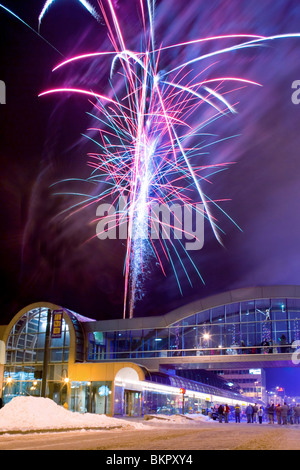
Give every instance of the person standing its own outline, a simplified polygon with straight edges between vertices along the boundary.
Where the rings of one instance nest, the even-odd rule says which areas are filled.
[[[247,423],[251,423],[252,422],[253,408],[250,403],[246,408]]]
[[[224,412],[224,408],[222,404],[220,404],[219,408],[218,406],[218,411],[219,423],[222,423]]]
[[[285,353],[288,352],[288,348],[286,346],[287,342],[286,337],[284,334],[280,337],[280,341],[281,347],[280,349],[281,353]]]
[[[294,409],[294,416],[295,424],[300,424],[300,407],[298,403]]]
[[[273,403],[269,405],[267,409],[268,418],[269,420],[269,424],[274,424],[274,417],[275,407]]]
[[[225,423],[228,423],[229,419],[230,408],[227,404],[225,404],[224,411],[224,417]]]
[[[289,424],[293,425],[294,423],[294,416],[295,416],[294,412],[294,408],[291,404],[291,406],[289,406],[288,415],[288,420]]]
[[[289,407],[287,406],[286,402],[283,403],[285,404],[280,407],[281,408],[281,412],[282,424],[285,425],[287,424],[287,419]]]
[[[237,403],[235,406],[235,421],[236,423],[240,423],[240,419],[241,409],[239,405]]]
[[[275,409],[277,421],[277,425],[278,423],[280,426],[281,422],[281,409],[280,404],[277,404]]]
[[[262,424],[263,416],[264,412],[262,406],[261,406],[258,411],[257,413],[259,421],[259,424]]]
[[[255,422],[256,424],[257,420],[258,407],[256,403],[255,404],[253,407],[252,420],[252,422]]]

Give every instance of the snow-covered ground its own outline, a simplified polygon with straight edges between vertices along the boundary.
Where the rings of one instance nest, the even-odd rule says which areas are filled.
[[[160,415],[152,416],[149,420],[141,418],[116,418],[87,413],[83,414],[68,411],[51,400],[46,398],[30,397],[17,397],[0,409],[0,450],[93,450],[179,450],[226,450],[230,449],[241,450],[300,450],[300,425],[279,426],[275,424],[270,425],[266,422],[259,424],[236,423],[232,421],[228,424],[218,422],[201,415],[174,415],[170,416]],[[16,435],[10,433],[15,431]]]
[[[162,415],[158,415],[146,421],[140,421],[109,417],[105,415],[101,415],[89,413],[84,414],[70,411],[58,405],[52,400],[48,398],[44,398],[27,396],[28,397],[15,397],[10,402],[0,409],[0,432],[17,431],[26,431],[59,429],[98,428],[108,429],[123,427],[129,428],[148,429],[154,425],[158,426],[163,424],[175,422],[180,423],[195,423],[200,421],[213,422],[206,417],[201,415],[189,415],[187,418],[179,415],[168,416]]]

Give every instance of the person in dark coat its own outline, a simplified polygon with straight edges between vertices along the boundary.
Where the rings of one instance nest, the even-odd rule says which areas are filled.
[[[294,409],[294,416],[295,424],[300,424],[300,407],[298,403],[297,405]]]
[[[253,408],[250,403],[246,408],[246,409],[247,423],[251,423],[252,422]]]
[[[287,419],[289,407],[288,406],[286,403],[286,402],[283,403],[285,404],[280,407],[281,408],[281,412],[282,424],[285,425],[287,424]]]
[[[274,424],[274,418],[275,406],[273,403],[269,405],[267,409],[267,412],[269,420],[269,424]]]
[[[275,409],[277,420],[277,424],[281,425],[281,409],[280,404],[277,404]]]
[[[281,353],[285,353],[288,352],[288,348],[286,347],[287,341],[285,335],[283,334],[280,339],[281,349]]]
[[[293,406],[289,406],[288,413],[288,423],[292,425],[293,423],[294,425],[294,419],[295,415],[294,412],[294,408]]]
[[[237,403],[235,406],[235,419],[236,423],[240,423],[240,419],[241,409],[239,405]]]
[[[224,413],[224,409],[223,405],[221,405],[218,407],[219,423],[222,423],[222,421]]]
[[[253,408],[252,421],[253,422],[255,422],[256,424],[257,420],[258,407],[256,403],[255,404],[252,408]]]

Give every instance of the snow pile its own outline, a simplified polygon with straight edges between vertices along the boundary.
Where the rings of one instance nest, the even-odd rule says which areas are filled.
[[[142,428],[144,425],[140,423],[129,422],[124,420],[97,414],[72,412],[58,405],[52,400],[48,398],[34,397],[28,396],[26,397],[15,397],[0,410],[0,432],[11,431],[24,431],[50,429],[77,428],[97,427],[102,428],[125,427],[132,426]]]
[[[189,414],[187,415],[149,415],[145,416],[146,421],[151,420],[151,423],[156,422],[154,423],[159,423],[163,424],[163,420],[165,422],[171,423],[182,424],[196,424],[200,422],[203,423],[210,422],[214,423],[215,421],[212,420],[207,416],[200,414]]]
[[[214,423],[216,422],[209,417],[209,416],[201,414],[190,414],[186,416],[194,421],[201,422],[207,422]]]
[[[58,405],[52,400],[48,398],[34,397],[30,396],[24,397],[19,396],[14,398],[2,408],[0,410],[0,433],[12,431],[26,431],[58,429],[95,428],[103,429],[122,428],[126,427],[142,429],[149,429],[149,424],[153,425],[191,424],[214,422],[206,416],[200,414],[188,415],[153,415],[145,416],[146,422],[141,422],[129,419],[115,418],[97,414],[72,412]]]

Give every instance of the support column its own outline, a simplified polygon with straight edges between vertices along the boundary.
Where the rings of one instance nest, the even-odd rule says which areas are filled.
[[[47,323],[45,337],[45,347],[44,352],[43,369],[42,376],[41,393],[41,397],[46,397],[47,383],[48,368],[49,356],[50,331],[51,321],[52,311],[48,308],[47,319]]]

